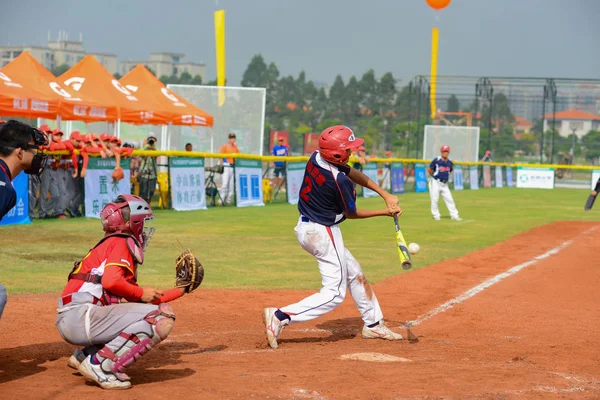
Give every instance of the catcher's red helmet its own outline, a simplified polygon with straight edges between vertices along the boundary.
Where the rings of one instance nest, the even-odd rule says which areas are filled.
[[[145,251],[154,231],[154,228],[145,227],[145,222],[153,219],[153,214],[151,208],[145,200],[138,196],[126,194],[118,195],[115,201],[107,204],[102,210],[100,214],[103,230],[108,234],[119,233],[128,228]],[[123,216],[122,209],[129,206],[130,212],[130,216],[129,221],[125,221]]]
[[[364,140],[356,137],[351,129],[342,125],[337,125],[325,129],[321,134],[319,140],[319,148],[321,157],[330,163],[343,165],[347,163],[349,158],[349,151],[360,147],[364,142]]]

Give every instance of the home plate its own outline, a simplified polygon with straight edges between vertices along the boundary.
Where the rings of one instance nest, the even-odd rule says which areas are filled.
[[[373,352],[364,352],[366,353],[361,353],[345,354],[340,356],[340,359],[351,360],[355,360],[371,362],[412,362],[412,360],[406,358],[398,357],[386,354],[379,353]]]

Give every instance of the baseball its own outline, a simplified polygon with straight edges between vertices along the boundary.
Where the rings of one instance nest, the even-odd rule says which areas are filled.
[[[409,251],[412,255],[417,254],[420,250],[420,246],[416,243],[411,243],[408,245],[408,249]]]

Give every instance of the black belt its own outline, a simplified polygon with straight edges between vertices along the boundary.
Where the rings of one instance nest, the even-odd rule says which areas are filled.
[[[310,221],[307,217],[303,216],[301,216],[301,221],[304,222],[310,222]]]
[[[436,178],[435,179],[443,183],[447,183],[448,181],[447,180],[443,180]]]

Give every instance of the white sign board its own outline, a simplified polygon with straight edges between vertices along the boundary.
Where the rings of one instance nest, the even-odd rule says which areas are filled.
[[[498,188],[502,188],[503,186],[503,174],[502,169],[504,168],[500,166],[496,166],[495,169],[495,186]]]
[[[591,190],[594,190],[596,186],[596,184],[600,178],[600,170],[594,170],[593,172],[592,170],[591,186]]]
[[[204,158],[170,157],[169,160],[171,191],[171,200],[172,208],[179,211],[206,209],[205,173],[204,168]]]
[[[116,165],[115,158],[109,158],[103,159],[90,157],[86,175],[84,179],[84,188],[85,198],[84,202],[85,208],[85,216],[89,218],[100,218],[100,212],[106,204],[112,202],[121,194],[131,194],[130,171],[129,159],[121,160],[121,166],[125,177],[117,182],[113,182],[112,175]]]
[[[554,189],[554,169],[550,168],[540,168],[518,167],[517,172],[517,188],[529,188],[550,189]]]
[[[289,203],[294,205],[298,203],[299,199],[299,194],[303,179],[306,166],[306,162],[288,162],[286,165],[287,197]]]

